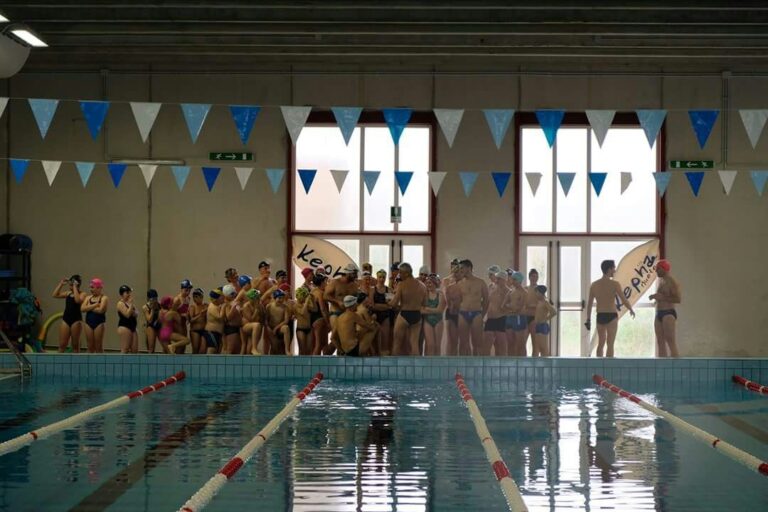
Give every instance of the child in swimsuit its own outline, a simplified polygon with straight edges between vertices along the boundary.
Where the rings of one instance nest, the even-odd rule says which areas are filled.
[[[299,287],[296,291],[296,301],[291,308],[292,314],[296,321],[296,336],[298,345],[299,355],[311,355],[312,351],[312,336],[311,315],[309,309],[309,290],[304,287]]]
[[[209,292],[209,297],[211,298],[206,315],[206,320],[205,331],[203,335],[205,341],[206,353],[211,354],[219,353],[221,351],[224,325],[224,299],[222,290],[219,288]]]
[[[89,353],[96,353],[103,352],[103,341],[108,301],[107,296],[103,295],[103,281],[99,278],[95,278],[90,281],[90,288],[91,294],[86,297],[81,306],[81,311],[86,313],[85,320],[85,330]]]
[[[178,313],[181,321],[177,327],[177,331],[186,337],[189,333],[189,310],[191,302],[191,293],[193,289],[193,285],[189,279],[183,279],[180,284],[180,291],[173,299],[173,304],[172,309]],[[179,346],[178,349],[182,354],[185,350],[185,346]]]
[[[82,281],[80,275],[74,275],[67,279],[62,279],[58,284],[52,294],[54,298],[61,298],[65,299],[65,308],[59,330],[59,352],[64,352],[71,342],[72,351],[76,353],[80,353],[80,346],[79,342],[82,329],[82,319],[81,306],[86,296],[80,289]]]
[[[138,311],[133,302],[132,289],[127,285],[122,285],[119,289],[119,293],[120,299],[117,303],[118,323],[117,333],[120,339],[121,353],[138,353],[138,348],[137,319]]]
[[[223,295],[225,299],[225,305],[224,328],[223,332],[224,338],[223,353],[230,354],[239,354],[241,341],[240,336],[240,329],[242,324],[241,307],[239,303],[235,300],[237,296],[237,289],[231,284],[227,284],[222,289]]]
[[[179,332],[181,321],[180,315],[173,308],[173,297],[166,296],[161,299],[160,304],[161,309],[159,314],[160,330],[158,334],[158,338],[166,354],[172,354],[176,353],[176,349],[190,344],[190,340],[181,334]]]
[[[328,343],[330,323],[327,303],[323,297],[327,282],[327,277],[321,273],[316,273],[313,279],[314,288],[312,289],[308,298],[308,309],[310,313],[310,321],[312,328],[312,336],[313,344],[312,355],[322,355]]]
[[[424,353],[426,356],[439,355],[443,331],[443,313],[447,307],[447,302],[443,294],[440,290],[440,277],[436,274],[432,273],[427,276],[426,281],[427,293],[425,305],[422,309],[424,322],[423,326],[424,336]]]
[[[159,315],[160,309],[158,298],[158,292],[154,289],[149,289],[147,292],[147,303],[142,308],[144,315],[146,331],[146,340],[147,350],[150,354],[154,352],[156,339],[160,329]]]
[[[292,355],[290,352],[291,347],[290,324],[291,317],[290,310],[286,302],[286,293],[279,289],[273,292],[273,300],[266,306],[266,321],[267,327],[265,339],[272,355]]]
[[[260,302],[260,293],[257,289],[251,288],[245,292],[246,302],[243,306],[242,311],[243,325],[242,329],[246,337],[247,344],[246,349],[246,354],[257,355],[263,355],[258,347],[262,336],[263,324],[263,308]]]
[[[539,284],[535,289],[537,297],[537,302],[534,319],[535,325],[535,335],[532,356],[541,356],[545,357],[549,356],[548,340],[550,332],[550,327],[549,320],[558,313],[546,298],[547,287]]]
[[[378,347],[380,355],[385,356],[391,354],[391,337],[390,335],[392,323],[391,307],[388,302],[393,298],[389,288],[386,284],[387,280],[387,272],[383,269],[379,269],[376,274],[376,282],[371,286],[369,294],[369,300],[379,326],[378,335]]]
[[[201,354],[205,353],[205,348],[202,343],[203,335],[205,328],[208,304],[204,302],[204,291],[197,287],[192,293],[193,302],[189,308],[190,336],[193,354]]]

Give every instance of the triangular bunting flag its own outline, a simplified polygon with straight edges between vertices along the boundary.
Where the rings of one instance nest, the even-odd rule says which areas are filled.
[[[686,171],[685,174],[690,186],[691,190],[695,197],[698,197],[701,185],[704,178],[704,171]]]
[[[586,110],[586,115],[591,126],[594,131],[599,146],[602,147],[604,141],[608,131],[613,121],[616,110]]]
[[[644,131],[650,147],[653,146],[658,135],[660,129],[665,119],[667,112],[666,110],[636,110],[636,113],[639,123]],[[663,196],[663,191],[659,193]]]
[[[247,143],[255,121],[259,114],[261,109],[259,106],[237,105],[230,105],[229,107],[232,118],[243,145]]]
[[[499,197],[503,197],[503,195],[508,184],[511,176],[511,172],[492,172],[491,175],[497,190]]]
[[[158,165],[146,164],[138,164],[141,171],[146,184],[147,188],[149,188],[155,174]]]
[[[190,173],[190,166],[172,166],[172,173],[175,179],[179,191],[182,191],[186,183]]]
[[[478,172],[467,171],[463,171],[458,173],[462,184],[465,195],[465,197],[469,197],[476,183],[478,176]]]
[[[576,175],[576,173],[572,172],[557,172],[557,177],[562,189],[563,193],[567,197],[569,192],[571,188]]]
[[[97,139],[101,129],[110,105],[110,103],[106,101],[80,101],[80,106],[88,127],[90,133],[93,139]]]
[[[217,167],[202,167],[202,171],[207,187],[210,193],[214,185],[220,174],[221,168]]]
[[[76,167],[83,186],[85,188],[91,176],[95,166],[95,164],[91,162],[75,162]]]
[[[296,145],[299,136],[307,120],[312,108],[311,106],[280,106],[285,124],[291,138],[293,145]]]
[[[120,184],[126,170],[127,164],[111,163],[106,165],[109,172],[115,188],[118,188]]]
[[[758,142],[767,120],[768,120],[768,110],[759,109],[757,110],[740,110],[740,115],[749,138],[752,145],[753,149],[757,147]],[[2,111],[0,108],[0,116]]]
[[[269,168],[265,170],[273,193],[276,194],[282,182],[285,173],[285,169]]]
[[[17,183],[21,183],[22,180],[28,169],[29,163],[29,159],[10,159],[10,165],[15,179]]]
[[[369,195],[371,195],[377,183],[378,179],[380,175],[380,171],[365,171],[365,169],[362,173],[363,180]]]
[[[665,172],[654,172],[653,175],[656,182],[657,189],[660,196],[664,196],[670,182],[673,173]]]
[[[413,176],[413,172],[403,171],[395,171],[395,178],[397,182],[401,195],[404,195],[410,183]]]
[[[247,167],[234,167],[236,175],[241,186],[241,190],[244,190],[251,175],[253,171],[253,168]]]
[[[146,143],[148,137],[161,107],[161,103],[137,102],[130,102],[130,106],[132,110],[136,122],[143,142]]]
[[[446,172],[430,172],[428,174],[429,182],[435,196],[437,196],[447,174]]]
[[[193,143],[196,143],[203,125],[210,110],[211,106],[210,104],[190,104],[182,103],[181,108],[189,133]]]
[[[48,182],[50,187],[51,186],[57,175],[61,165],[61,161],[50,161],[43,160],[41,163]]]
[[[599,196],[601,192],[605,182],[608,173],[600,172],[591,172],[587,174],[597,196]]]
[[[768,171],[762,170],[754,170],[750,172],[752,181],[758,196],[762,196],[766,184],[766,180],[768,180]]]
[[[623,195],[633,181],[632,172],[621,172],[621,186],[620,195]]]
[[[40,132],[42,138],[45,138],[57,108],[59,100],[55,99],[27,99]]]
[[[298,173],[306,194],[308,194],[313,182],[316,175],[317,171],[313,169],[298,169]]]
[[[499,150],[515,112],[516,111],[511,109],[484,109],[483,112],[494,141]]]
[[[388,108],[382,110],[385,121],[389,128],[394,144],[398,145],[401,136],[410,119],[413,110],[409,108]]]
[[[732,189],[738,171],[732,170],[720,170],[718,172],[723,188],[725,195],[729,195]]]
[[[5,97],[0,97],[0,116],[1,118],[7,105],[9,100],[9,98]]]
[[[331,170],[330,172],[335,183],[338,191],[340,193],[342,189],[349,172],[348,170]]]
[[[463,117],[464,111],[463,109],[433,109],[434,114],[439,124],[448,144],[449,148],[451,148],[454,142],[458,129]]]
[[[550,148],[553,146],[556,139],[556,135],[564,117],[565,112],[562,110],[536,110],[536,116],[548,142]]]
[[[540,185],[542,177],[542,173],[536,172],[526,172],[525,175],[533,196],[535,196]]]
[[[332,107],[331,109],[344,139],[346,145],[348,145],[358,121],[362,111],[362,108],[358,107]]]
[[[690,121],[701,149],[703,149],[708,139],[714,124],[717,119],[719,112],[718,110],[690,110],[689,115]]]

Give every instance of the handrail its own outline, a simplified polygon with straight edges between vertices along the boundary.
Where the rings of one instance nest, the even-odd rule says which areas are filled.
[[[32,366],[30,362],[17,348],[14,343],[12,343],[2,329],[0,329],[0,338],[3,342],[14,355],[16,359],[19,366],[20,373],[24,376],[28,376],[32,374]]]

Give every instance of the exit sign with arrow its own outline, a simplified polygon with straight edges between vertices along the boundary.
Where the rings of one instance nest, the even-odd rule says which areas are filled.
[[[211,161],[253,161],[253,154],[249,152],[212,152],[208,154]]]
[[[670,168],[675,169],[710,169],[714,168],[714,161],[708,160],[691,161],[685,160],[671,160],[670,163]]]

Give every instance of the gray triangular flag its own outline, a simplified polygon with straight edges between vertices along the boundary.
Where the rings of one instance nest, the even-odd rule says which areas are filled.
[[[280,107],[286,127],[289,132],[293,145],[295,145],[311,111],[312,107],[310,106],[305,107],[301,106],[282,106]]]
[[[143,142],[146,143],[147,139],[155,121],[161,107],[162,103],[140,102],[129,102]]]
[[[10,98],[4,97],[0,97],[0,117],[1,117],[8,103],[9,99]]]
[[[147,188],[149,188],[155,174],[158,165],[144,164],[138,164],[141,171],[146,184]]]
[[[437,196],[447,174],[446,172],[429,172],[428,175],[430,184],[434,195]]]
[[[733,170],[720,170],[718,172],[723,188],[725,195],[729,195],[732,189],[737,173],[737,171]]]
[[[632,177],[632,173],[630,172],[621,172],[621,189],[620,194],[623,195],[623,194],[628,188],[632,182],[633,178]]]
[[[464,111],[463,109],[432,109],[435,115],[450,148],[452,147],[456,134],[463,117]]]
[[[330,170],[331,173],[336,186],[339,193],[341,192],[349,171],[347,170]]]
[[[43,161],[41,163],[50,187],[51,186],[59,170],[61,165],[61,161]]]
[[[595,133],[599,146],[602,146],[608,131],[611,125],[615,115],[616,110],[586,110],[586,115],[591,126]]]
[[[768,110],[761,110],[740,110],[740,115],[753,148],[755,149],[764,127],[768,118]]]
[[[247,167],[234,167],[239,182],[241,186],[241,190],[244,190],[249,179],[253,171],[253,168]]]
[[[533,195],[535,196],[540,184],[542,176],[542,173],[536,172],[526,172],[525,175]]]

